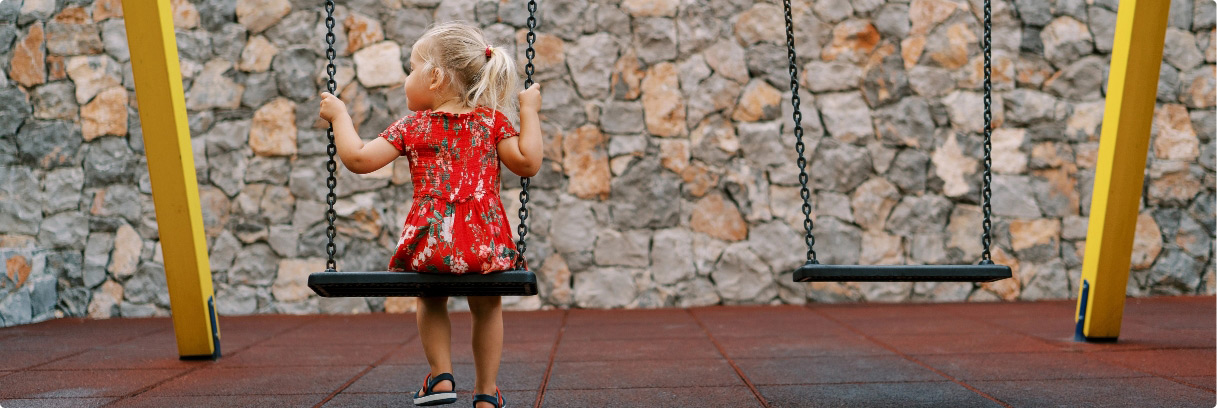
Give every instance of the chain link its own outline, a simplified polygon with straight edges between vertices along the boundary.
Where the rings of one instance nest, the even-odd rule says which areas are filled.
[[[983,234],[981,239],[983,248],[981,264],[992,264],[990,249],[992,220],[991,222],[991,183],[992,179],[991,168],[992,163],[991,156],[991,136],[992,132],[991,91],[991,9],[990,0],[984,0],[984,34],[982,48],[984,56],[984,132],[984,164],[982,193],[983,209]]]
[[[801,125],[801,117],[797,60],[794,39],[793,23],[790,0],[784,0],[787,45],[788,51],[791,98],[793,110],[792,118],[794,127],[793,131],[796,139],[796,150],[798,157],[796,162],[799,169],[799,179],[801,186],[800,195],[803,201],[802,210],[804,217],[805,241],[808,248],[806,258],[809,263],[818,263],[814,249],[815,238],[812,232],[814,226],[810,216],[811,211],[810,198],[810,192],[808,186],[808,175],[806,169],[807,162],[805,158],[805,145],[803,141],[803,129]]]
[[[520,197],[521,207],[518,213],[520,219],[517,231],[519,237],[516,243],[517,245],[518,257],[516,261],[516,267],[523,270],[526,266],[525,255],[527,249],[527,244],[525,238],[529,231],[527,224],[529,213],[527,206],[529,199],[528,189],[530,182],[530,178],[524,176],[521,180],[521,188]],[[533,62],[535,55],[534,45],[536,38],[535,29],[537,22],[535,14],[537,10],[537,4],[536,0],[531,0],[526,4],[529,15],[527,22],[528,31],[526,35],[527,46],[525,54],[527,61],[525,68],[526,77],[525,88],[531,87],[534,83],[533,76],[535,69]]]
[[[334,207],[336,200],[335,190],[336,186],[336,166],[335,155],[337,151],[335,143],[334,130],[331,123],[327,131],[328,144],[327,148],[328,158],[326,165],[328,176],[326,181],[328,192],[326,196],[327,210],[326,214],[327,226],[326,230],[327,240],[326,248],[327,258],[326,265],[327,271],[336,271],[335,253],[336,249],[335,240],[336,230],[335,226],[336,214]],[[335,36],[334,32],[335,22],[333,15],[335,4],[333,0],[325,0],[325,7],[326,15],[325,24],[327,31],[325,37],[326,49],[325,53],[327,60],[326,71],[328,75],[327,89],[331,94],[335,93],[337,84],[335,79],[336,67],[334,60],[336,56],[336,52],[334,48]]]

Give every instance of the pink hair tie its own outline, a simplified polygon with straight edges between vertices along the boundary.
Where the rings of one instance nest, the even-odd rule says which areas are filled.
[[[488,45],[486,49],[485,55],[488,60],[492,55],[492,47]]]

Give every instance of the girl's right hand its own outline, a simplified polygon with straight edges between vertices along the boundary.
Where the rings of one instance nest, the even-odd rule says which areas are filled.
[[[530,87],[520,92],[519,95],[519,103],[521,112],[527,111],[538,112],[541,106],[541,100],[540,87],[539,83],[535,83]]]
[[[319,116],[323,119],[332,123],[340,117],[348,114],[345,104],[341,99],[328,92],[323,92]]]

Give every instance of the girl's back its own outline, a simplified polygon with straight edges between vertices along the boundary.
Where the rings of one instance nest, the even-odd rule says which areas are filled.
[[[380,134],[408,159],[414,188],[413,204],[395,254],[389,265],[390,270],[410,270],[438,273],[483,273],[511,269],[517,255],[507,220],[499,195],[500,169],[497,145],[505,138],[517,136],[516,130],[502,113],[482,106],[466,113],[455,113],[426,110],[406,116]]]

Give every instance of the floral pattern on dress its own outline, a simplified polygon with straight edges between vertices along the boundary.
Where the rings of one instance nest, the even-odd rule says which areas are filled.
[[[413,202],[394,255],[389,262],[389,271],[410,271],[459,274],[496,272],[514,268],[518,254],[500,196],[500,166],[497,150],[498,142],[519,134],[503,113],[480,106],[471,112],[459,114],[425,110],[402,118],[380,134],[408,159],[414,189]]]

